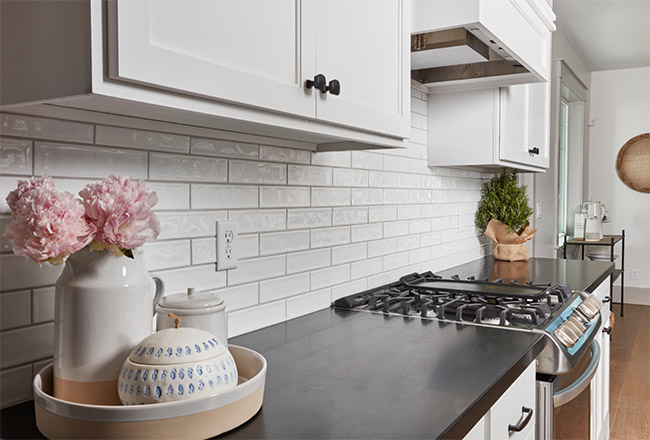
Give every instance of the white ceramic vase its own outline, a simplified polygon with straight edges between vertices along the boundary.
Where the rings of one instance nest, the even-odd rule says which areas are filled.
[[[112,256],[108,251],[92,252],[86,248],[69,257],[62,273],[56,282],[54,332],[54,396],[68,401],[95,404],[120,404],[117,388],[117,380],[122,364],[136,344],[152,332],[153,307],[163,295],[162,281],[151,277],[143,265],[141,250],[134,250],[134,258]]]

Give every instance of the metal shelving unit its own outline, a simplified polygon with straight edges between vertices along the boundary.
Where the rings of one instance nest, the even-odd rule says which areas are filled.
[[[623,276],[625,264],[625,231],[624,229],[620,235],[605,235],[600,241],[587,241],[582,238],[564,237],[563,254],[563,258],[567,260],[567,245],[581,246],[581,259],[584,260],[585,254],[585,246],[606,246],[610,247],[610,261],[614,263],[614,255],[615,245],[620,242],[621,244],[621,266],[619,270],[615,268],[610,278],[610,286],[611,296],[613,300],[613,286],[615,281],[621,276],[621,298],[620,305],[621,307],[620,316],[624,316],[624,278]],[[613,304],[618,304],[620,303],[615,303],[612,301]]]

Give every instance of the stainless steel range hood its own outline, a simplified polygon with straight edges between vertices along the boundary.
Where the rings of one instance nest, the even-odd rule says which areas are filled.
[[[519,74],[526,74],[530,72],[494,41],[489,39],[480,33],[478,29],[473,29],[474,33],[464,28],[453,29],[415,34],[411,36],[411,62],[412,78],[420,83],[431,86],[437,83]]]

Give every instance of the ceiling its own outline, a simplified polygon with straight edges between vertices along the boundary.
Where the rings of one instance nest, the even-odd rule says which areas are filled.
[[[557,25],[592,71],[623,69],[650,66],[650,0],[555,0],[552,5],[557,17]]]

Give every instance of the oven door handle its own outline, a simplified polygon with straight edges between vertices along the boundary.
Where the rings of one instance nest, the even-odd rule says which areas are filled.
[[[587,367],[577,380],[569,386],[553,395],[553,406],[557,408],[569,402],[578,396],[583,390],[587,388],[596,372],[599,365],[601,356],[600,347],[597,341],[593,339],[591,346],[592,357]]]

